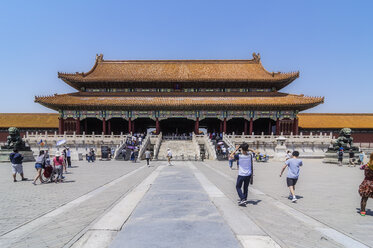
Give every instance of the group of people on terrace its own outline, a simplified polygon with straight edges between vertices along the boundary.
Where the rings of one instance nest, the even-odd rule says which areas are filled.
[[[129,151],[129,158],[132,162],[136,163],[138,158],[139,151],[143,141],[145,139],[146,135],[145,133],[136,133],[131,136],[127,137],[125,144],[122,150],[121,149],[121,153],[123,160],[127,160],[126,159]]]

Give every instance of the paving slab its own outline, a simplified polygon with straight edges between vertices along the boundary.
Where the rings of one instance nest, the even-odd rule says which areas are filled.
[[[352,242],[355,247],[366,247],[371,246],[371,239],[366,235],[359,235],[364,232],[363,228],[358,232],[353,233],[346,231],[363,220],[368,230],[372,228],[372,223],[367,219],[355,213],[357,207],[352,207],[356,194],[350,190],[345,190],[346,184],[339,187],[351,194],[343,195],[338,189],[336,194],[339,198],[329,197],[328,188],[331,192],[336,189],[350,177],[348,187],[352,187],[353,183],[359,185],[361,177],[357,168],[324,168],[320,160],[306,160],[307,167],[301,168],[301,177],[296,189],[300,198],[295,205],[288,200],[288,191],[284,178],[278,177],[283,163],[278,162],[264,163],[255,163],[255,169],[254,186],[249,186],[251,203],[245,210],[258,225],[265,229],[267,233],[284,247],[349,247]],[[230,170],[226,162],[208,161],[204,165],[198,162],[197,167],[213,181],[222,191],[231,196],[232,200],[236,199],[235,184],[238,170]],[[334,217],[329,206],[343,208]],[[349,216],[347,220],[342,220],[344,215]],[[329,175],[323,173],[325,172],[332,173]],[[322,181],[322,186],[317,184]],[[345,225],[339,225],[342,221]],[[333,181],[327,179],[333,178]],[[297,235],[288,235],[294,233]]]
[[[162,171],[148,192],[138,205],[130,218],[114,240],[110,247],[114,248],[121,247],[197,247],[242,247],[225,221],[210,200],[208,196],[191,171],[188,167],[182,165],[182,163],[175,162],[173,166],[169,166]]]
[[[51,197],[51,203],[46,206],[36,197],[29,202],[39,210],[24,208],[22,214],[30,214],[28,221],[8,232],[0,236],[0,247],[62,247],[69,243],[77,235],[81,232],[109,208],[119,199],[145,178],[156,167],[147,168],[144,163],[132,164],[128,162],[124,163],[112,162],[97,162],[95,165],[81,164],[77,163],[80,167],[71,169],[71,174],[67,174],[66,178],[74,178],[74,185],[62,183],[62,184],[33,185],[29,182],[24,182],[14,186],[17,191],[17,186],[21,187],[30,192],[31,195],[36,195],[42,193],[46,190],[55,190],[57,193],[64,192],[54,203],[54,196]],[[15,202],[15,206],[26,204],[22,198]],[[78,195],[83,194],[69,202],[64,201]],[[110,171],[114,169],[118,173],[115,175]],[[35,218],[34,214],[39,214]]]

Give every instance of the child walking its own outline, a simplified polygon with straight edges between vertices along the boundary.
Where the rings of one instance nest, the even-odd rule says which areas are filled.
[[[297,200],[295,193],[295,186],[297,182],[299,177],[300,167],[301,166],[303,165],[302,160],[299,159],[299,152],[295,150],[292,154],[292,158],[285,161],[285,165],[283,167],[281,171],[280,176],[281,177],[285,169],[288,167],[287,184],[289,188],[290,192],[289,198],[291,197],[294,204]]]

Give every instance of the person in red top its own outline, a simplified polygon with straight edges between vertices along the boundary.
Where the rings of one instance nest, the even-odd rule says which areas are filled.
[[[361,169],[364,169],[365,177],[359,188],[359,193],[362,198],[361,199],[361,205],[360,214],[363,216],[367,215],[366,214],[366,206],[368,198],[373,198],[373,153],[371,153],[369,163],[361,167]]]
[[[53,160],[53,164],[55,171],[57,175],[55,182],[62,182],[62,172],[64,164],[65,163],[64,160],[63,156],[60,155],[62,154],[58,151],[57,151]]]

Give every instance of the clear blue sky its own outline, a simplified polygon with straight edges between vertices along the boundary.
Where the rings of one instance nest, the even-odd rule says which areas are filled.
[[[76,91],[57,78],[57,72],[88,72],[93,65],[96,53],[104,53],[104,59],[251,59],[252,52],[260,52],[264,67],[270,71],[300,71],[300,78],[281,91],[312,96],[325,96],[325,103],[307,112],[326,112],[373,113],[372,91],[373,63],[373,1],[344,1],[306,0],[281,1],[277,0],[255,1],[205,1],[201,0],[175,1],[141,1],[25,1],[5,0],[0,3],[0,67],[1,99],[0,112],[54,112],[34,102],[34,95],[50,95],[56,93],[66,93]]]

